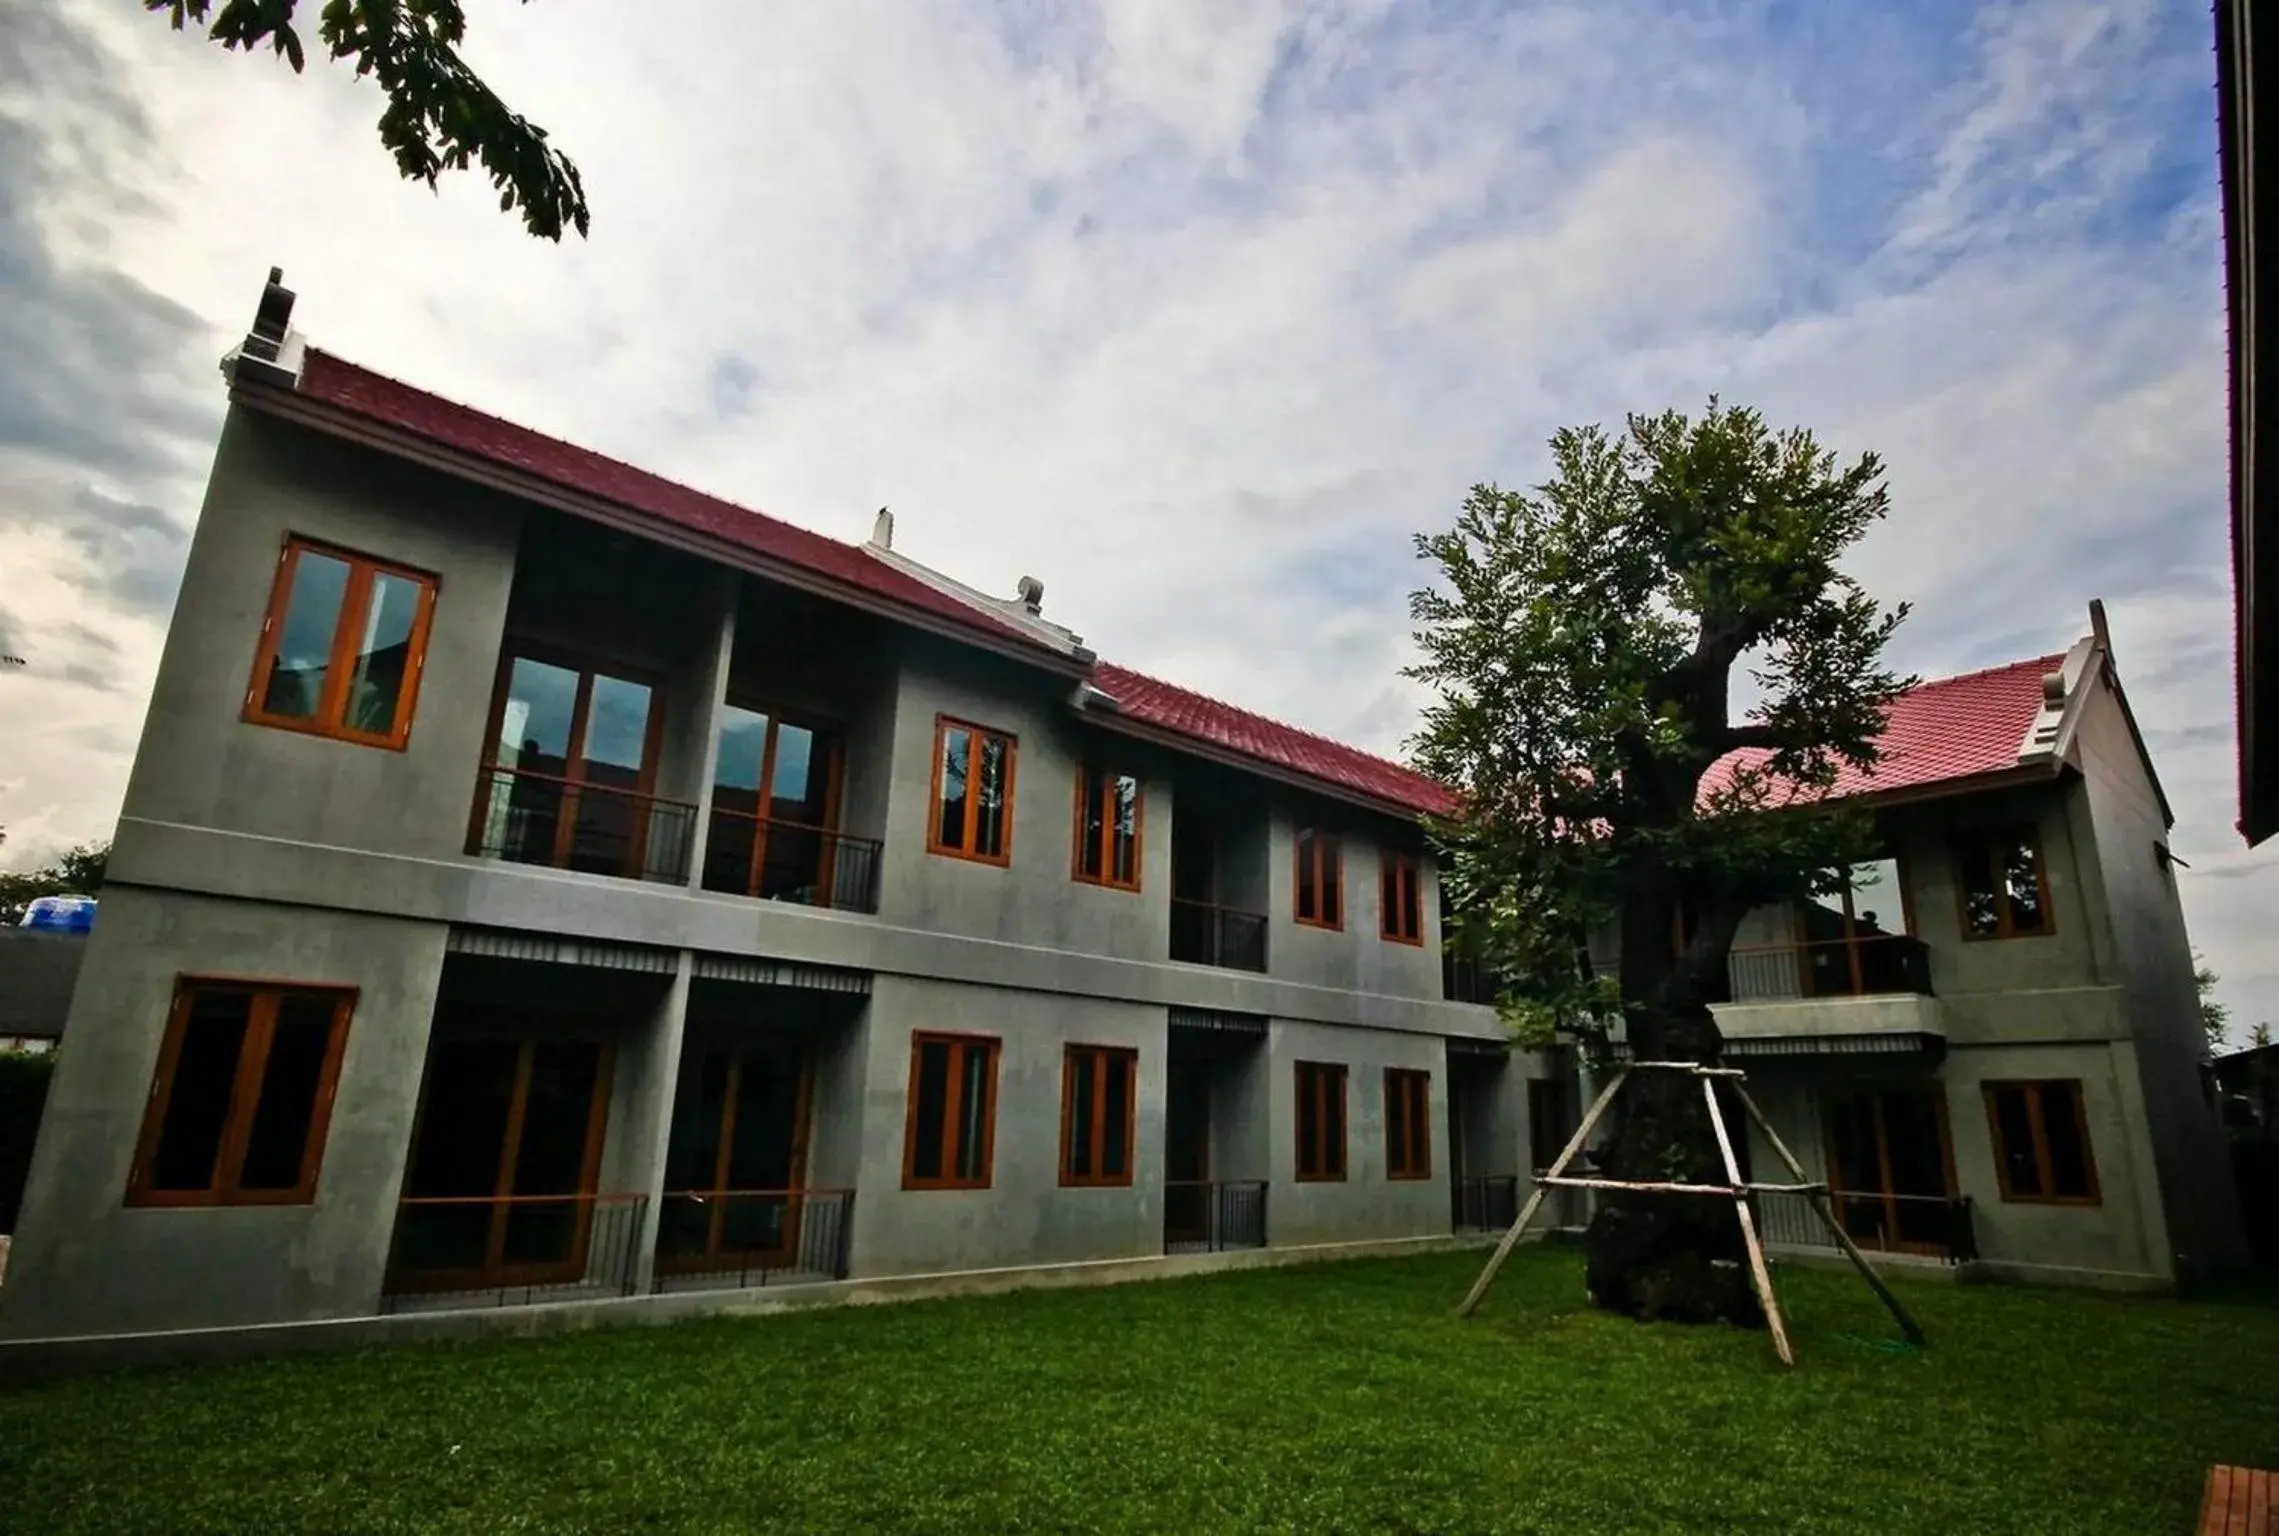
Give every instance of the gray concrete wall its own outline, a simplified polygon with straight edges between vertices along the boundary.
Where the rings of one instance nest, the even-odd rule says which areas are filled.
[[[207,1326],[366,1314],[377,1306],[442,961],[446,930],[438,925],[136,891],[108,885],[49,1094],[0,1300],[0,1335],[29,1336]],[[353,986],[358,992],[314,1200],[310,1205],[127,1209],[122,1198],[177,978],[183,972]]]
[[[86,935],[12,927],[0,928],[0,1037],[56,1038],[62,1034],[88,943]]]
[[[1272,1187],[1269,1198],[1269,1235],[1275,1245],[1429,1235],[1448,1231],[1451,1207],[1446,1162],[1447,1072],[1444,1046],[1439,1041],[1388,1032],[1336,1029],[1278,1018],[1272,1024],[1264,1066],[1269,1101],[1268,1142]],[[1347,1068],[1347,1172],[1345,1180],[1297,1182],[1296,1064],[1301,1061],[1341,1064]],[[1391,1066],[1429,1073],[1430,1145],[1435,1149],[1431,1178],[1419,1180],[1388,1180],[1383,1071]]]
[[[1333,816],[1300,803],[1282,802],[1273,809],[1265,855],[1270,975],[1312,985],[1406,997],[1437,998],[1441,989],[1441,931],[1436,899],[1437,877],[1432,860],[1415,841],[1415,834],[1360,816]],[[1334,931],[1296,921],[1296,837],[1309,824],[1337,832],[1341,838],[1343,927]],[[1381,858],[1388,846],[1418,855],[1423,944],[1407,944],[1382,937]]]
[[[142,819],[230,829],[268,837],[429,857],[455,856],[464,849],[521,516],[507,499],[233,407],[226,419],[129,781],[115,852],[131,849]],[[400,752],[247,723],[240,719],[284,540],[294,533],[432,572],[439,578],[429,645],[407,746]]]

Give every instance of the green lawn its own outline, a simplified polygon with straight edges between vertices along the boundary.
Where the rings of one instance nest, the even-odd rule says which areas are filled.
[[[1451,1317],[1480,1260],[1472,1254],[1261,1271],[1107,1289],[1061,1291],[170,1371],[0,1391],[0,1529],[29,1531],[568,1530],[1770,1530],[2187,1532],[2208,1462],[2279,1465],[2279,1295],[2181,1302],[1919,1283],[1903,1290],[1934,1340],[1928,1354],[1895,1349],[1886,1316],[1854,1277],[1783,1271],[1801,1368],[1782,1373],[1761,1333],[1633,1325],[1583,1308],[1574,1253],[1538,1248],[1515,1257],[1477,1320]]]

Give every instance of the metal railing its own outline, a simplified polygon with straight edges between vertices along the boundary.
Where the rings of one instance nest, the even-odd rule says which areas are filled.
[[[1164,1245],[1166,1253],[1222,1251],[1235,1248],[1264,1248],[1267,1238],[1267,1181],[1167,1181],[1165,1185]]]
[[[1736,1003],[1822,997],[1908,994],[1931,995],[1928,947],[1911,936],[1891,934],[1841,940],[1736,948],[1728,954],[1729,999]]]
[[[1971,1198],[1835,1190],[1829,1195],[1832,1208],[1847,1235],[1863,1250],[1936,1258],[1948,1264],[1970,1262],[1977,1257]],[[1767,1245],[1834,1250],[1837,1245],[1805,1195],[1789,1193],[1760,1193],[1752,1198]]]
[[[1443,1000],[1484,1005],[1495,1005],[1501,986],[1500,977],[1480,961],[1461,956],[1451,951],[1444,951],[1442,957]]]
[[[1458,1231],[1506,1231],[1517,1219],[1519,1199],[1519,1180],[1516,1175],[1465,1177],[1452,1180],[1453,1228]]]
[[[479,776],[470,851],[485,857],[671,884],[686,883],[696,808],[691,804],[631,790],[504,767],[491,767]]]
[[[1264,915],[1211,904],[1174,898],[1170,903],[1170,932],[1169,955],[1172,960],[1259,972],[1265,972],[1267,920]]]
[[[803,1281],[846,1278],[854,1191],[848,1189],[669,1191],[661,1199],[654,1286],[661,1291],[683,1277],[708,1285],[758,1286]]]
[[[703,889],[848,911],[876,913],[881,842],[814,825],[773,819],[721,807],[712,808],[702,879]]]
[[[383,1306],[393,1311],[411,1297],[432,1304],[501,1306],[575,1297],[632,1294],[635,1289],[647,1199],[640,1193],[402,1198],[383,1287]]]

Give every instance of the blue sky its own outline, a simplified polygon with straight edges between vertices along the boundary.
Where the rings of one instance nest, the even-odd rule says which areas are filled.
[[[245,326],[266,267],[283,264],[318,345],[831,534],[859,539],[888,502],[910,553],[991,590],[1041,576],[1049,611],[1112,657],[1389,753],[1414,724],[1405,614],[1413,533],[1449,522],[1471,482],[1535,479],[1553,428],[1724,395],[1888,461],[1895,511],[1854,562],[1879,596],[1915,603],[1898,660],[1930,675],[2060,649],[2085,630],[2089,598],[2108,600],[2120,665],[2176,804],[2192,925],[2247,1017],[2279,1017],[2271,864],[2233,837],[2224,518],[2224,380],[2209,21],[2203,6],[2138,0],[1419,3],[682,4],[671,15],[603,0],[472,6],[473,61],[582,163],[596,214],[589,243],[532,243],[473,180],[433,194],[397,183],[372,131],[376,99],[340,70],[226,55],[126,6],[87,0],[0,0],[0,641],[35,664],[0,684],[0,860],[21,864],[109,828],[223,402],[211,364]]]

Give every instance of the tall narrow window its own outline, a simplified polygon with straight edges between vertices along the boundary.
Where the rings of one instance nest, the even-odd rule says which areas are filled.
[[[686,879],[694,807],[653,795],[665,710],[657,682],[587,665],[575,657],[544,655],[519,643],[503,657],[490,731],[490,761],[478,789],[471,851],[515,861],[674,884]]]
[[[129,1205],[305,1204],[312,1201],[354,996],[343,989],[278,987],[185,979],[177,987],[126,1192]]]
[[[1074,877],[1081,881],[1133,891],[1140,890],[1141,789],[1137,776],[1085,767],[1079,774],[1075,846]]]
[[[1381,878],[1381,934],[1385,939],[1412,944],[1422,944],[1419,861],[1412,855],[1388,851],[1382,855]]]
[[[998,1040],[984,1037],[922,1033],[913,1035],[911,1078],[906,1129],[904,1189],[982,1189],[991,1183]]]
[[[1529,1151],[1531,1171],[1540,1173],[1552,1168],[1572,1133],[1571,1117],[1565,1083],[1558,1079],[1530,1079],[1528,1083]]]
[[[2015,825],[1980,830],[1958,840],[1955,850],[1964,937],[1971,939],[2002,939],[2046,935],[2054,932],[2046,870],[2034,828]]]
[[[843,754],[839,734],[828,727],[782,718],[779,714],[730,704],[724,708],[719,732],[711,822],[702,877],[706,889],[823,906],[842,904],[836,887],[843,850],[837,832]],[[865,904],[870,870],[858,855],[847,857],[848,893]]]
[[[1301,1181],[1343,1181],[1346,1176],[1346,1068],[1341,1065],[1298,1061],[1296,1065],[1296,1177]]]
[[[1387,1135],[1387,1177],[1398,1180],[1419,1180],[1431,1177],[1429,1126],[1429,1073],[1421,1070],[1387,1069],[1385,1076],[1385,1120]]]
[[[1138,1052],[1124,1048],[1069,1046],[1064,1058],[1060,1183],[1065,1186],[1123,1186],[1131,1184]]]
[[[2010,1202],[2094,1205],[2101,1201],[2079,1079],[2023,1082],[1989,1082],[1984,1085],[2002,1198]]]
[[[1009,864],[1016,742],[1013,736],[945,718],[938,718],[934,757],[934,811],[929,828],[929,851],[1000,865]]]
[[[294,538],[282,551],[244,705],[246,721],[399,750],[407,744],[437,583],[431,575]]]
[[[1295,874],[1294,917],[1300,923],[1332,929],[1343,928],[1341,888],[1341,847],[1337,835],[1306,827],[1298,832],[1295,841]]]

